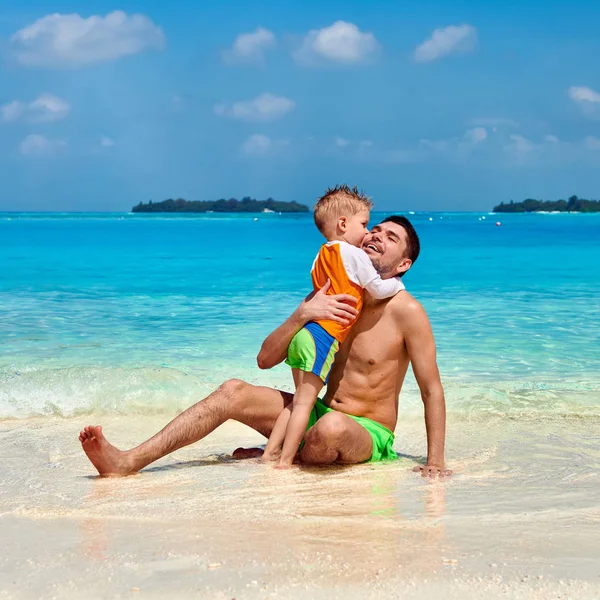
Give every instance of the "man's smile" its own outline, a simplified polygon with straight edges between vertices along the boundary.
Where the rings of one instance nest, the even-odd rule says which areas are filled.
[[[372,241],[365,245],[364,244],[364,249],[368,249],[376,253],[381,254],[382,252],[382,248],[381,248]]]

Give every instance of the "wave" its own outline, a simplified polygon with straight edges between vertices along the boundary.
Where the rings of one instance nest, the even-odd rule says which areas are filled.
[[[288,369],[261,372],[254,369],[232,373],[225,368],[208,372],[188,372],[166,367],[119,368],[115,367],[81,367],[42,369],[29,367],[24,369],[0,368],[0,419],[19,419],[35,417],[75,417],[81,415],[135,414],[142,415],[159,414],[174,415],[211,393],[219,384],[232,374],[254,384],[267,385],[290,391]],[[547,416],[600,417],[600,381],[596,379],[577,380],[501,381],[492,382],[451,380],[443,381],[449,415],[459,419],[513,417],[538,419]],[[416,382],[411,377],[405,384],[400,401],[400,417],[422,415],[422,404]]]

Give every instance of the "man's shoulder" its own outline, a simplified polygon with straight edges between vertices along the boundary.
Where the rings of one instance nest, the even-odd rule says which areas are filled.
[[[397,294],[389,301],[388,306],[394,317],[401,322],[411,320],[419,319],[427,318],[426,312],[420,302],[418,302],[408,291],[404,290]]]

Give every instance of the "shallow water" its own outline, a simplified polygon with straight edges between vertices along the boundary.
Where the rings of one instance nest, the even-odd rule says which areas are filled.
[[[456,475],[444,482],[428,482],[410,471],[426,447],[422,419],[404,419],[396,430],[402,459],[386,464],[280,471],[253,461],[233,461],[228,454],[238,445],[262,443],[259,435],[240,425],[229,423],[206,439],[161,460],[138,475],[123,479],[102,479],[91,476],[91,468],[75,441],[80,419],[7,420],[0,427],[0,524],[8,551],[0,556],[0,598],[79,597],[83,589],[90,598],[128,597],[139,592],[143,597],[270,598],[448,598],[452,599],[539,598],[597,598],[600,594],[600,509],[596,500],[600,489],[600,454],[597,443],[598,419],[571,418],[457,421],[449,418],[448,455]],[[164,417],[104,417],[104,431],[119,446],[129,447],[152,434],[164,424]]]
[[[6,552],[0,553],[0,598],[123,598],[307,598],[497,599],[600,598],[598,539],[600,535],[600,374],[597,345],[600,338],[598,266],[600,262],[600,215],[549,215],[419,214],[412,217],[422,238],[423,254],[405,281],[408,289],[424,304],[432,321],[448,406],[447,461],[456,474],[445,482],[426,482],[410,470],[424,459],[426,444],[421,401],[412,376],[402,392],[395,446],[402,459],[390,464],[281,472],[252,461],[234,462],[229,455],[236,446],[265,443],[262,437],[239,424],[228,423],[201,442],[162,459],[133,478],[98,480],[77,441],[78,430],[89,422],[102,422],[109,438],[120,447],[131,447],[156,432],[168,419],[231,376],[290,389],[291,379],[285,366],[264,373],[255,369],[255,356],[262,339],[289,314],[308,290],[308,269],[320,241],[308,216],[253,216],[0,215],[0,427],[0,528]]]
[[[36,415],[72,415],[84,413],[176,412],[210,391],[226,378],[235,377],[290,389],[292,379],[284,365],[266,373],[255,369],[255,356],[263,338],[286,317],[309,290],[309,268],[321,240],[309,215],[254,215],[4,214],[0,214],[0,311],[0,417],[24,418]],[[422,254],[404,282],[429,313],[437,342],[440,367],[451,413],[521,413],[600,414],[599,313],[600,215],[498,215],[467,213],[422,213],[411,216],[422,239]],[[403,394],[401,408],[410,414],[420,410],[416,387],[410,378]],[[372,224],[384,215],[373,214]]]

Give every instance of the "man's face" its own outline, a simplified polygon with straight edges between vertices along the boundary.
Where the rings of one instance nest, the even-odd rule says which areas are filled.
[[[407,235],[405,229],[399,224],[392,222],[384,222],[373,227],[370,232],[366,235],[362,243],[362,248],[367,254],[371,260],[375,268],[382,278],[390,278],[408,270],[412,264],[412,261],[406,257],[407,243]]]

